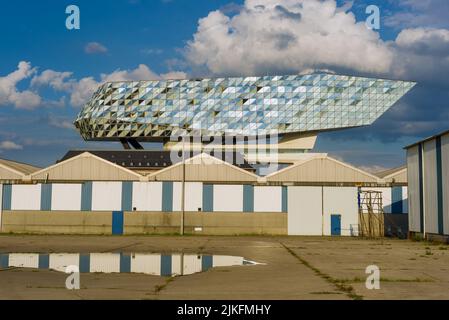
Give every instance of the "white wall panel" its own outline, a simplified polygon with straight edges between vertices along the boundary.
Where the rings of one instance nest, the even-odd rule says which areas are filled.
[[[429,233],[438,234],[438,207],[437,184],[436,155],[436,140],[432,140],[424,143],[424,151],[423,155],[424,169],[424,203],[425,225],[425,230]]]
[[[214,207],[214,211],[219,212],[243,212],[243,185],[214,185],[213,200]]]
[[[201,255],[198,259],[198,255],[186,254],[183,255],[179,254],[172,254],[172,274],[180,275],[181,274],[186,275],[198,272],[201,272],[202,268],[202,264]],[[181,271],[181,264],[182,266],[182,274]]]
[[[30,268],[38,268],[39,264],[39,254],[27,254],[20,253],[16,254],[9,254],[9,267]]]
[[[282,212],[282,187],[263,187],[265,186],[260,187],[256,186],[254,189],[254,212]]]
[[[172,205],[173,211],[181,211],[181,207],[182,191],[182,183],[180,182],[174,182],[173,185],[173,200]],[[186,186],[186,196],[187,194],[187,184]]]
[[[62,211],[66,210],[71,211],[81,211],[81,194],[82,184],[52,184],[52,202],[51,200],[52,210],[56,211],[60,210]]]
[[[408,191],[408,202],[409,224],[409,230],[415,232],[420,232],[420,198],[419,187],[420,189],[419,180],[419,146],[415,146],[407,150],[407,163],[408,171],[407,169]]]
[[[12,185],[11,210],[40,210],[41,194],[41,184],[35,185]]]
[[[402,201],[403,213],[408,213],[408,187],[402,187]]]
[[[92,189],[92,211],[117,211],[121,210],[121,202],[122,182],[93,182]]]
[[[160,275],[161,267],[161,256],[158,254],[135,254],[131,256],[131,273],[142,273],[156,275]]]
[[[288,235],[322,235],[323,228],[322,223],[322,187],[288,187]]]
[[[80,260],[79,254],[62,254],[57,253],[53,254],[49,254],[49,268],[56,271],[65,272],[66,268],[73,265],[75,266],[79,266],[79,258]]]
[[[230,256],[214,255],[213,258],[213,267],[217,267],[235,265],[243,265],[243,257],[234,256]]]
[[[184,258],[184,275],[192,274],[194,273],[201,272],[202,270],[202,261],[201,256],[197,255],[189,254],[185,254],[183,260]]]
[[[442,166],[443,188],[443,212],[444,234],[449,236],[449,134],[445,134],[447,135],[442,136]]]
[[[204,183],[198,182],[189,182],[188,184],[187,182],[186,195],[186,202],[185,206],[187,211],[193,211],[197,212],[200,207],[202,209],[203,184]]]
[[[4,185],[0,184],[0,233],[2,230],[2,217],[3,211],[2,213],[3,203],[3,196],[2,194],[3,190],[3,186]]]
[[[172,275],[181,275],[182,265],[181,267],[182,262],[181,258],[181,254],[172,254]]]
[[[197,212],[199,208],[202,208],[202,193],[203,183],[199,182],[186,182],[185,187],[186,188],[185,193],[185,211]],[[181,211],[182,187],[182,182],[174,182],[173,187],[173,211]]]
[[[97,253],[93,254],[90,254],[90,272],[95,273],[95,272],[108,273],[116,273],[120,272],[120,254],[114,253]]]
[[[331,235],[331,215],[341,215],[341,236],[351,236],[351,228],[357,235],[359,222],[358,215],[358,188],[354,187],[324,187],[323,191],[324,215],[324,235]]]
[[[135,207],[137,211],[162,211],[162,182],[134,182],[133,184],[132,205],[133,209]]]

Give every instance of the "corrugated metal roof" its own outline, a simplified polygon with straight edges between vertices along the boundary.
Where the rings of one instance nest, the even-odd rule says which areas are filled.
[[[0,164],[6,167],[19,172],[22,174],[27,175],[37,171],[41,169],[40,168],[27,164],[15,161],[3,159],[0,159]]]
[[[242,182],[256,182],[259,177],[255,174],[231,164],[220,159],[209,155],[209,154],[204,153],[195,156],[185,161],[185,177],[186,181],[222,182],[226,183],[231,182],[239,183]],[[151,181],[181,181],[183,176],[182,167],[182,162],[149,175],[148,178]]]
[[[316,157],[309,160],[303,161],[274,173],[267,176],[265,181],[272,182],[310,183],[377,183],[382,182],[380,178],[348,164],[339,161],[327,156],[322,156],[320,157]]]
[[[140,181],[142,177],[141,175],[128,169],[113,163],[95,155],[85,152],[78,155],[41,170],[30,175],[28,178],[34,181]]]
[[[390,169],[375,173],[375,175],[379,177],[380,178],[384,178],[388,176],[392,175],[396,173],[398,173],[403,170],[407,168],[407,166],[405,165],[403,166],[402,166]]]
[[[375,175],[385,180],[385,182],[390,183],[402,184],[406,184],[408,183],[407,170],[407,166],[400,166],[402,167],[395,168],[377,173]]]

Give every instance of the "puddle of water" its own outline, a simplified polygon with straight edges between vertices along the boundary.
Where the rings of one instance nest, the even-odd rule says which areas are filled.
[[[128,254],[122,253],[91,253],[87,254],[69,253],[52,253],[48,254],[28,253],[0,253],[0,269],[13,268],[30,268],[42,270],[54,270],[60,272],[65,272],[68,266],[78,266],[80,273],[136,273],[161,276],[180,276],[203,272],[215,267],[232,266],[255,265],[260,263],[246,260],[242,257],[234,256],[214,255],[192,254],[174,254],[132,253]]]

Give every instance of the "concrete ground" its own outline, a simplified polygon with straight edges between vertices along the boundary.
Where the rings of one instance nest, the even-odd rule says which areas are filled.
[[[449,246],[404,240],[364,240],[353,238],[281,237],[219,237],[135,236],[113,237],[89,236],[38,236],[0,235],[0,253],[46,253],[50,252],[71,253],[130,252],[155,253],[198,253],[242,256],[265,265],[212,268],[207,272],[172,278],[134,274],[81,274],[81,290],[71,291],[65,289],[66,274],[56,272],[25,269],[0,270],[0,299],[215,299],[449,299]],[[381,290],[369,290],[365,288],[366,266],[375,264],[381,269]]]

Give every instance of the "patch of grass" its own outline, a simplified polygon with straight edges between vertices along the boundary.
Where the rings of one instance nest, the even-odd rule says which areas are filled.
[[[52,286],[54,287],[48,286],[34,286],[36,287],[31,286],[30,288],[45,289],[61,289],[68,290],[64,287],[58,287]],[[85,287],[83,288],[79,288],[82,289],[86,289]]]
[[[334,295],[332,294],[338,295],[343,293],[339,292],[334,292],[323,291],[319,292],[312,292],[309,294],[324,295]]]
[[[448,250],[448,247],[439,247],[438,250]]]
[[[365,279],[363,279],[359,277],[355,277],[351,279],[337,279],[335,280],[341,283],[361,283],[365,282]]]
[[[415,242],[419,242],[423,241],[423,239],[422,235],[416,234],[415,233],[411,239],[411,240]]]
[[[381,278],[380,281],[383,282],[393,282],[412,283],[423,283],[434,282],[434,280],[430,279],[417,278],[411,279],[399,279],[385,278]]]
[[[175,277],[168,277],[167,279],[166,277],[165,283],[161,285],[157,285],[155,286],[154,293],[157,294],[159,293],[167,287],[169,283],[175,280]]]

